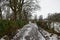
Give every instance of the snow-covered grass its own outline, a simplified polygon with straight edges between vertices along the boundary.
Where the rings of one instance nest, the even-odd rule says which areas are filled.
[[[40,28],[40,33],[42,33],[45,39],[52,40],[58,40],[58,35],[57,34],[53,34],[46,31],[42,28]]]
[[[59,33],[60,33],[60,23],[58,22],[52,22],[51,24],[51,28],[55,27],[54,28],[54,30]]]

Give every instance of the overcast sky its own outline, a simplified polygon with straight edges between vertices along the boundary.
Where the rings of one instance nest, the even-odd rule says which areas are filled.
[[[49,12],[50,13],[59,13],[60,11],[60,0],[40,0],[40,5],[41,9],[36,13],[33,14],[37,14],[39,17],[39,15],[43,15],[44,18],[46,18]]]

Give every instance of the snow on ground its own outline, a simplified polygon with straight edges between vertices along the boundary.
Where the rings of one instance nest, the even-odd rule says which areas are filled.
[[[56,37],[59,37],[55,34],[50,33],[41,28],[40,27],[40,32],[44,37],[46,40],[58,40],[58,38]]]
[[[59,33],[60,33],[60,23],[59,22],[55,22],[53,23],[52,21],[51,26],[52,29],[54,26],[54,30]]]
[[[12,40],[29,40],[27,39],[32,40],[32,39],[35,40],[37,39],[38,40],[58,40],[58,36],[55,34],[50,33],[46,31],[42,28],[41,29],[40,27],[38,31],[38,26],[37,25],[33,23],[30,23],[26,25],[21,29],[19,29],[17,33],[13,38]],[[1,38],[0,40],[6,40],[2,38]]]

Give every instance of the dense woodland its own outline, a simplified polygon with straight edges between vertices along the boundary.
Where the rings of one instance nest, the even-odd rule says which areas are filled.
[[[54,31],[54,28],[50,29],[50,26],[51,22],[60,22],[59,19],[60,21],[60,13],[51,14],[51,16],[49,12],[47,19],[46,17],[44,20],[42,15],[40,15],[38,20],[37,18],[37,15],[35,15],[34,19],[31,19],[33,11],[34,13],[35,11],[40,9],[40,6],[38,4],[38,0],[6,0],[4,1],[5,0],[0,0],[0,38],[5,35],[8,35],[10,38],[16,34],[17,29],[23,28],[22,27],[26,24],[28,24],[29,20],[30,21],[37,24],[40,28],[41,27],[47,31],[51,33],[54,33],[59,35],[60,33],[56,33],[58,32]],[[7,7],[9,7],[7,9],[9,10],[4,10],[5,5]],[[6,11],[5,15],[6,14],[5,16],[3,15],[2,14],[3,11]],[[10,13],[10,8],[12,11],[12,13]],[[48,22],[48,26],[47,24]],[[49,29],[48,27],[49,25]],[[2,3],[3,2],[3,5]],[[2,4],[2,5],[1,6],[1,4]]]

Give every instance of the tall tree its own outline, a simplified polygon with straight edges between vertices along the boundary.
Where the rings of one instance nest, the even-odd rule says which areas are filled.
[[[39,21],[42,21],[43,19],[43,15],[40,15],[39,17]]]
[[[35,19],[34,17],[35,23],[37,20],[37,15],[35,15]]]
[[[41,8],[40,7],[38,4],[38,0],[26,0],[25,4],[23,6],[23,10],[25,10],[28,14],[28,18],[31,18],[31,14],[35,11]]]
[[[1,6],[0,9],[0,19],[2,19],[2,15]]]
[[[10,0],[10,6],[14,13],[14,19],[16,20],[17,19],[17,15],[19,15],[19,19],[23,18],[22,17],[23,11],[24,10],[28,13],[32,13],[32,10],[35,10],[39,8],[39,7],[36,3],[35,1],[37,0]]]

